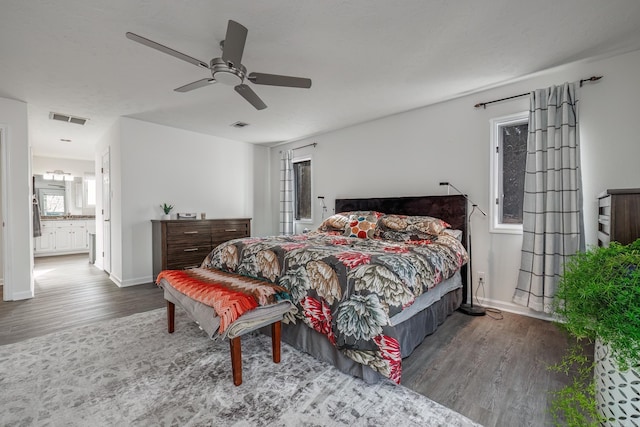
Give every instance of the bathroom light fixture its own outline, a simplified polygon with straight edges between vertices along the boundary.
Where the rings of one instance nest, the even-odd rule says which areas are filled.
[[[67,173],[62,170],[55,170],[53,171],[48,171],[43,175],[43,179],[47,180],[62,181],[73,181],[74,177],[71,173]]]

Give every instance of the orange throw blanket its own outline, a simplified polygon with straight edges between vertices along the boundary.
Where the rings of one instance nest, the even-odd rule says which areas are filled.
[[[261,305],[273,304],[284,299],[290,299],[285,288],[260,280],[212,269],[200,268],[185,270],[164,270],[157,276],[157,282],[164,278],[177,291],[189,297],[206,305],[213,307],[220,319],[219,334],[223,333],[227,327],[245,313]]]

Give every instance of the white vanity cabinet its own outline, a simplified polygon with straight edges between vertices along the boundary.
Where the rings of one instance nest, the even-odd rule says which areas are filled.
[[[90,229],[95,229],[95,220],[72,220],[42,220],[41,223],[42,236],[38,237],[34,239],[34,256],[47,256],[88,252],[88,234]]]
[[[51,252],[55,250],[55,224],[51,221],[41,221],[41,236],[34,239],[34,250],[35,254],[46,252]]]

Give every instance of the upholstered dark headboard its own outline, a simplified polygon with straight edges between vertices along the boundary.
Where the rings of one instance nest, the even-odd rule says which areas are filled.
[[[360,211],[370,210],[388,214],[424,215],[440,218],[450,224],[453,229],[463,230],[462,242],[466,246],[467,239],[467,212],[468,204],[463,195],[443,195],[441,196],[397,197],[381,198],[335,199],[335,212]],[[462,268],[463,290],[463,301],[466,301],[467,265]]]
[[[365,210],[372,210],[389,214],[420,215],[426,215],[442,219],[450,224],[452,228],[462,230],[464,234],[463,242],[466,242],[467,222],[466,223],[467,211],[467,200],[461,195],[444,195],[440,196],[402,197],[378,198],[346,199],[335,199],[335,213],[350,211]]]

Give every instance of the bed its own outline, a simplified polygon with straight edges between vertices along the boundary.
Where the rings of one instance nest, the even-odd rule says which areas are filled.
[[[336,199],[335,214],[326,219],[317,231],[299,235],[236,239],[219,245],[204,260],[202,266],[277,283],[287,289],[298,311],[285,318],[282,330],[282,341],[332,364],[342,371],[373,383],[384,377],[400,384],[403,360],[457,308],[465,298],[467,254],[462,244],[466,239],[466,201],[462,195],[440,196],[352,199]],[[200,306],[200,324],[212,315]],[[171,288],[164,282],[165,295]]]
[[[300,312],[283,326],[282,339],[297,348],[333,364],[341,370],[372,383],[385,376],[399,384],[401,377],[401,359],[406,357],[454,311],[458,308],[465,297],[466,281],[466,252],[454,243],[455,237],[442,233],[427,245],[424,238],[405,242],[342,236],[341,230],[331,235],[331,230],[324,229],[320,233],[263,239],[253,238],[234,240],[219,246],[208,256],[204,266],[267,279],[288,288]],[[467,203],[462,195],[353,199],[336,199],[335,212],[358,213],[360,217],[370,217],[372,212],[420,217],[427,216],[443,220],[454,230],[460,230],[459,241],[466,242],[466,225]],[[419,271],[417,281],[433,279],[434,283],[421,290],[417,285],[403,286],[413,281],[410,263],[422,262],[414,256],[416,252],[435,251],[439,257],[451,258],[452,263],[442,263],[427,273]],[[365,285],[385,281],[394,288],[396,293],[379,299],[390,320],[387,325],[382,315],[367,290],[356,289],[358,280]],[[357,311],[368,318],[366,325],[353,325],[351,317]],[[404,271],[402,278],[384,276],[394,269]],[[384,267],[362,264],[385,258]],[[350,329],[348,334],[337,334],[337,329]],[[300,283],[311,287],[311,289],[300,289]],[[349,280],[337,287],[335,281]],[[454,250],[441,249],[445,243]],[[411,253],[401,253],[408,246]],[[346,300],[352,304],[341,304]]]

